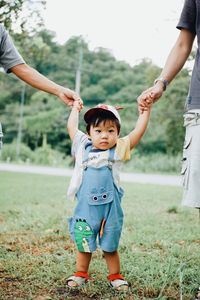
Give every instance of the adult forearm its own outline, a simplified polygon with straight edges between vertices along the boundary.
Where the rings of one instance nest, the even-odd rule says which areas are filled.
[[[26,64],[21,64],[12,68],[11,71],[18,77],[25,82],[33,87],[57,96],[59,96],[59,93],[61,86],[60,86],[47,78],[41,74],[37,71]]]

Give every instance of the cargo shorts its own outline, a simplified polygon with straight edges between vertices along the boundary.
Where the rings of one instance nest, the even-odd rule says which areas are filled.
[[[185,138],[183,149],[182,169],[181,172],[183,188],[183,192],[182,205],[193,207],[200,208],[200,114],[195,112],[189,112],[184,114]]]

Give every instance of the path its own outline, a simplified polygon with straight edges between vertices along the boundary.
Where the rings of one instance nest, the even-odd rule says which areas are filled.
[[[149,174],[139,173],[123,173],[125,172],[121,173],[121,181],[128,182],[134,182],[146,184],[170,185],[171,186],[181,186],[181,180],[180,176],[172,175]],[[72,169],[41,166],[23,165],[0,163],[0,172],[4,171],[11,172],[22,173],[41,174],[59,176],[65,176],[70,177],[72,174]]]

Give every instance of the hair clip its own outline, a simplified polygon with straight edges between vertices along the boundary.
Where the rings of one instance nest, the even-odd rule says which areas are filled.
[[[120,106],[116,105],[118,106],[114,106],[116,110],[120,110],[124,108],[125,107]]]

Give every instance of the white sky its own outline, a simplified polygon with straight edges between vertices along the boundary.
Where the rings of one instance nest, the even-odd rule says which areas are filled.
[[[82,35],[88,43],[91,50],[97,47],[103,47],[109,49],[118,60],[123,60],[133,65],[139,62],[144,58],[150,58],[156,64],[162,67],[168,54],[176,39],[180,30],[176,30],[176,25],[179,19],[184,0],[55,0],[47,0],[46,9],[44,13],[45,24],[46,28],[56,32],[56,40],[61,44],[67,41],[70,37]]]

